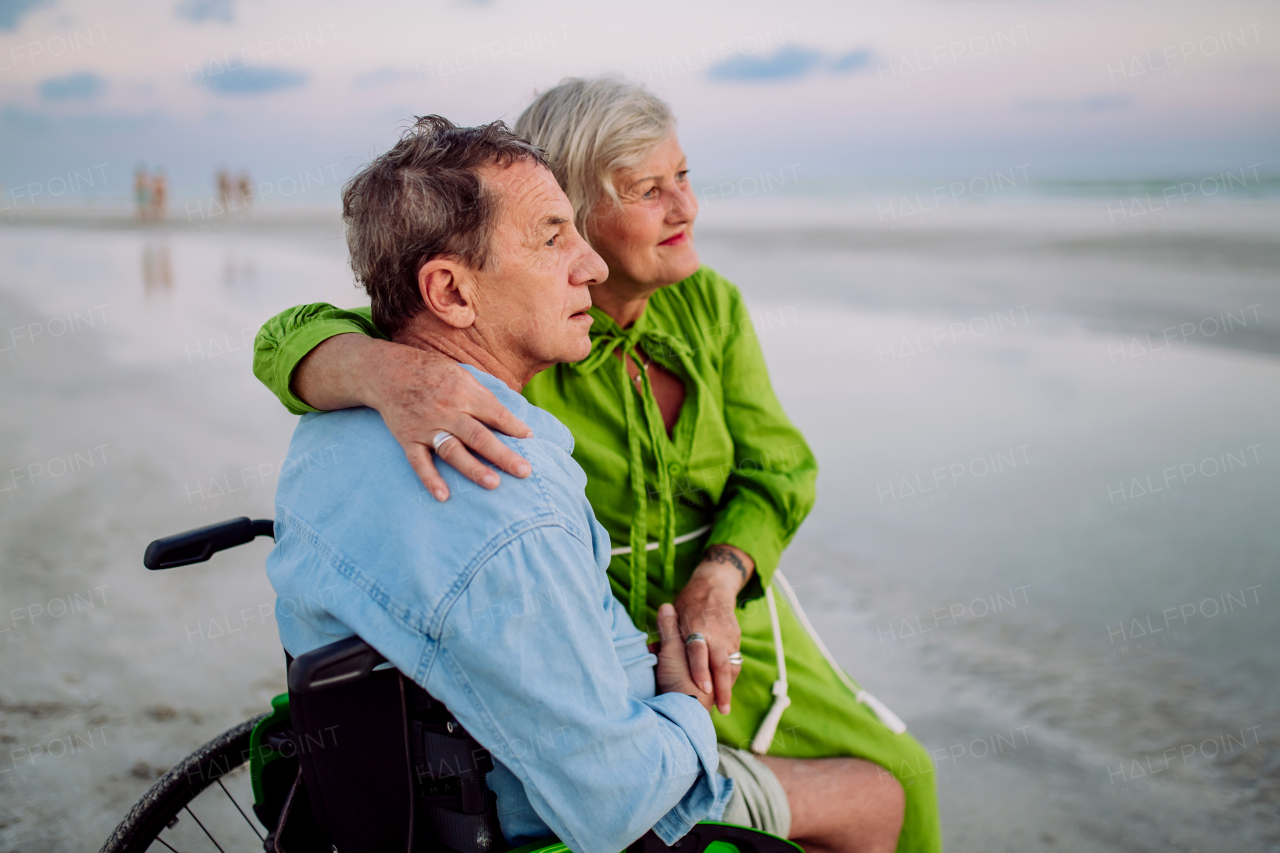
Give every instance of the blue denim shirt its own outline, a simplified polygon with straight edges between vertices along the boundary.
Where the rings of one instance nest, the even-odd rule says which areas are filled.
[[[295,431],[276,492],[276,544],[267,561],[267,573],[278,596],[276,612],[282,644],[294,656],[356,633],[451,710],[468,731],[495,756],[495,770],[489,776],[504,834],[510,843],[554,834],[578,853],[617,853],[652,827],[669,846],[702,819],[720,819],[733,784],[717,774],[716,736],[708,714],[692,696],[655,693],[654,658],[606,580],[610,543],[584,495],[585,474],[571,456],[573,437],[561,423],[486,373],[467,368],[534,432],[533,439],[501,439],[528,459],[534,472],[524,481],[504,474],[498,490],[484,490],[442,464],[452,497],[441,505],[426,492],[377,411],[362,408],[304,416]]]

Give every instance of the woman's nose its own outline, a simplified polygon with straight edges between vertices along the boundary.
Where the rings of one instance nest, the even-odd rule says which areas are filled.
[[[677,185],[669,195],[671,202],[668,212],[668,219],[679,222],[693,219],[698,211],[697,199],[692,187],[687,184],[683,186]]]

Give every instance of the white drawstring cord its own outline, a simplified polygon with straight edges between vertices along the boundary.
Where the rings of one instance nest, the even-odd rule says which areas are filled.
[[[773,578],[787,597],[798,620],[813,640],[828,663],[846,686],[854,692],[856,700],[870,708],[890,730],[898,735],[907,732],[907,725],[885,705],[869,692],[863,689],[847,675],[837,662],[809,621],[805,612],[789,583],[780,571],[775,571]]]
[[[785,653],[781,637],[780,626],[772,586],[765,588],[765,598],[770,614],[776,655],[777,677],[772,687],[773,702],[751,743],[751,751],[759,756],[767,753],[773,741],[783,713],[792,704],[787,692],[788,688],[786,670]]]
[[[709,524],[698,529],[674,538],[672,544],[679,545],[697,538],[705,534],[711,530],[712,526]],[[625,555],[632,553],[632,549],[629,545],[613,548],[609,551],[612,556]],[[646,551],[653,551],[661,548],[661,542],[646,542]]]
[[[875,696],[863,689],[844,672],[810,623],[792,588],[780,570],[775,570],[772,582],[779,586],[787,598],[797,619],[816,645],[824,658],[844,684],[854,693],[855,700],[869,707],[886,726],[897,735],[907,732],[907,725]],[[758,755],[766,754],[775,736],[782,714],[791,703],[787,693],[785,657],[776,605],[771,586],[764,591],[771,619],[779,679],[774,682],[772,691],[775,699],[751,743],[751,751]]]

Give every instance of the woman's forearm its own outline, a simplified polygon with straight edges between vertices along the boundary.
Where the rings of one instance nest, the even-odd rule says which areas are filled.
[[[313,348],[297,365],[290,382],[292,393],[314,409],[330,410],[363,406],[374,408],[405,451],[407,459],[426,487],[439,500],[446,500],[450,490],[435,465],[437,455],[474,483],[496,489],[501,478],[471,452],[476,452],[509,474],[525,478],[532,471],[527,460],[489,431],[491,427],[517,438],[529,438],[533,433],[464,368],[445,355],[359,334],[344,333],[331,336]],[[433,450],[435,437],[445,431],[458,439]]]
[[[719,543],[709,547],[705,553],[702,562],[694,572],[718,578],[736,595],[748,582],[754,570],[754,561],[745,551],[727,543]]]
[[[291,380],[292,391],[306,404],[323,411],[374,405],[368,393],[372,387],[366,366],[378,348],[396,345],[360,334],[348,333],[327,338],[307,354],[297,366]]]
[[[368,308],[341,309],[323,302],[291,307],[266,321],[255,337],[253,367],[254,374],[294,415],[316,410],[300,398],[294,390],[293,380],[300,363],[323,342],[338,335],[353,333],[381,340],[386,338],[373,322]],[[320,387],[312,389],[312,396],[324,401],[325,389],[323,383],[311,383]]]

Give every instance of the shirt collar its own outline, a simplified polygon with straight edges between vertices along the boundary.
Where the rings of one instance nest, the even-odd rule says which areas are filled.
[[[650,312],[646,310],[628,328],[624,329],[610,316],[594,305],[589,312],[594,320],[589,333],[592,338],[609,335],[625,338],[633,336],[637,338],[648,330],[648,316]]]

